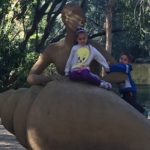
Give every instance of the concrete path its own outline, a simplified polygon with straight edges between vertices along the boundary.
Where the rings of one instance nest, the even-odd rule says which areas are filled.
[[[16,139],[15,136],[14,136],[5,129],[4,128],[1,124],[1,120],[0,123],[0,150],[27,150],[19,144]]]

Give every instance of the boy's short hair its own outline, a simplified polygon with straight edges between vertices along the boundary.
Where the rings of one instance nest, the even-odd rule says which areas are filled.
[[[133,57],[129,52],[123,51],[122,51],[120,56],[125,55],[126,55],[130,63],[134,62],[133,61]]]

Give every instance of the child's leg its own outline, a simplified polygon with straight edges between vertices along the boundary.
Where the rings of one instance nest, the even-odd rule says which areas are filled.
[[[80,72],[76,71],[70,71],[69,74],[69,78],[72,80],[78,81],[82,80],[82,76],[81,76]]]
[[[96,75],[92,73],[87,69],[83,69],[81,72],[81,77],[82,75],[83,80],[87,81],[92,84],[99,86],[101,81],[99,77]]]
[[[96,75],[92,73],[87,69],[82,69],[84,70],[76,71],[71,71],[69,74],[70,79],[76,81],[87,81],[92,84],[99,86],[103,88],[110,89],[112,88],[111,84],[107,82],[100,79],[99,76]]]
[[[100,79],[101,78],[97,75],[92,73],[87,69],[83,69],[81,72],[81,73],[83,80],[87,81],[92,84],[99,86],[106,89],[111,89],[112,87],[111,83],[105,81]]]
[[[137,103],[136,98],[136,93],[134,92],[127,92],[123,93],[123,99],[125,99],[125,101],[126,101],[134,107],[140,112],[143,114],[145,111],[145,110],[142,106]]]

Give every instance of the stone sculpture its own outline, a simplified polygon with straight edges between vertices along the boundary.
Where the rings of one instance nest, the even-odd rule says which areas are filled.
[[[84,14],[82,10],[78,5],[72,4],[67,4],[64,8],[62,12],[62,19],[66,27],[66,35],[64,39],[60,41],[49,45],[43,52],[39,57],[39,58],[35,64],[33,66],[30,72],[27,80],[31,85],[44,84],[52,80],[51,77],[47,77],[43,75],[42,74],[42,73],[47,66],[51,63],[54,63],[56,66],[58,73],[62,74],[63,75],[64,74],[64,70],[67,59],[69,56],[71,48],[75,42],[75,31],[78,25],[79,26],[83,26],[85,22],[85,18]],[[115,61],[113,57],[101,47],[101,45],[93,41],[90,41],[91,44],[99,50],[110,63],[115,63]],[[94,63],[91,67],[93,71],[99,73],[98,64],[97,66],[96,62],[92,62]]]
[[[68,80],[56,81],[56,80],[48,83],[45,87],[37,86],[33,86],[27,89],[11,90],[5,92],[0,95],[0,115],[3,124],[7,130],[14,134],[21,144],[28,149],[39,150],[94,150],[100,150],[98,149],[108,150],[112,149],[119,150],[142,150],[140,149],[149,150],[150,148],[150,122],[141,114],[130,105],[125,102],[116,94],[110,91],[86,84],[74,82]]]
[[[112,91],[108,91],[85,83],[74,82],[67,79],[59,81],[55,80],[48,83],[44,86],[35,85],[30,88],[23,88],[15,90],[10,90],[0,94],[0,116],[3,124],[7,130],[14,134],[20,143],[29,150],[111,150],[150,150],[150,122],[141,114],[130,105],[128,104]],[[51,45],[49,47],[40,57],[38,61],[34,66],[29,74],[28,81],[32,84],[37,84],[42,83],[43,77],[41,74],[44,69],[50,62],[54,62],[59,72],[63,74],[63,70],[65,62],[69,54],[69,50],[73,44],[74,38],[73,36],[69,36],[72,41],[69,45],[66,45],[67,35],[65,40]],[[66,16],[62,16],[66,23],[71,20],[66,19],[76,7],[77,14],[80,10],[79,7],[68,4],[64,9],[63,12]],[[72,29],[71,23],[68,24],[68,33],[73,31],[74,27]],[[106,54],[105,57],[111,60],[111,56]],[[50,60],[45,56],[52,55]],[[61,48],[66,48],[66,51],[61,51]],[[57,58],[61,58],[62,55],[64,59],[55,59]],[[73,19],[72,24],[76,26]],[[79,20],[78,16],[73,16]],[[36,79],[42,79],[40,82]],[[83,22],[82,18],[79,22]],[[68,16],[65,14],[68,13]]]

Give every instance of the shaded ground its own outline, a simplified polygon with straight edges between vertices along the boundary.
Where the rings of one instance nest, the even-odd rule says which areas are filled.
[[[1,124],[1,120],[0,123],[0,150],[27,150],[19,144],[16,139],[15,136],[14,136],[5,129],[4,128]]]

